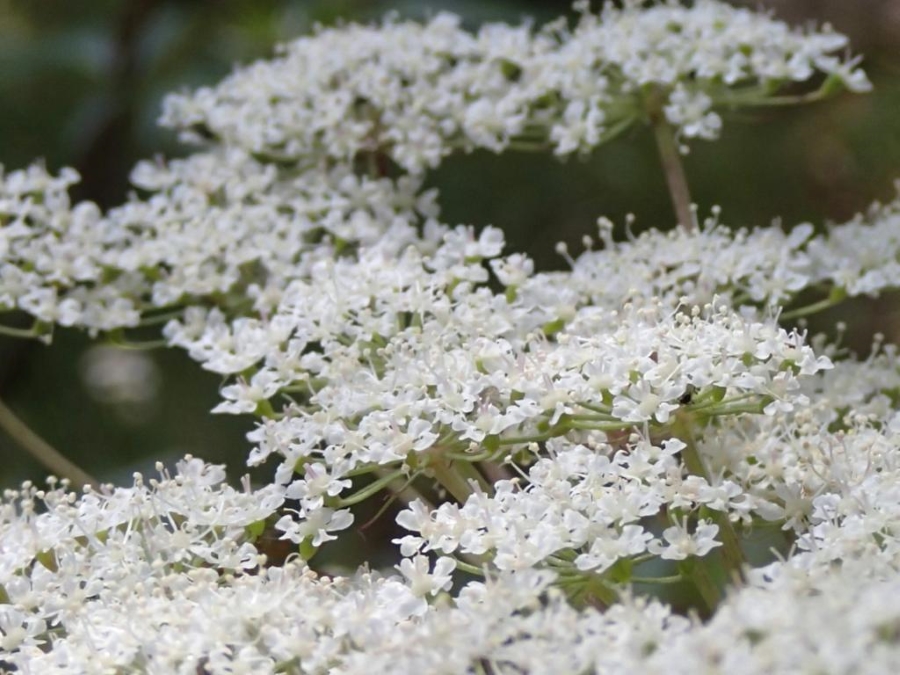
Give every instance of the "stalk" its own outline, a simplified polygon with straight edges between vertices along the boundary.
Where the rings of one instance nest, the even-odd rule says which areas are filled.
[[[673,129],[666,119],[662,107],[661,94],[657,90],[649,98],[649,119],[653,130],[665,178],[676,216],[680,225],[688,231],[695,231],[697,227],[690,192],[677,141]]]
[[[709,616],[714,614],[716,609],[722,600],[722,594],[718,586],[709,573],[709,570],[702,560],[686,560],[679,567],[683,575],[692,581],[694,585],[707,607]]]
[[[100,491],[100,484],[97,480],[61,454],[16,416],[10,408],[0,401],[0,427],[24,450],[57,477],[69,480],[73,487],[89,485],[95,490]]]
[[[723,512],[713,511],[715,523],[719,526],[719,534],[723,546],[721,550],[722,560],[730,577],[740,580],[744,578],[743,570],[745,561],[738,536],[727,514]],[[676,433],[686,445],[681,454],[686,467],[690,474],[700,476],[709,482],[709,476],[704,463],[695,445],[695,440],[688,421],[681,418],[678,423],[680,433]]]
[[[455,469],[452,462],[442,459],[438,459],[430,464],[429,468],[433,471],[434,477],[453,497],[459,504],[464,504],[473,493],[473,488],[465,478],[458,472]]]

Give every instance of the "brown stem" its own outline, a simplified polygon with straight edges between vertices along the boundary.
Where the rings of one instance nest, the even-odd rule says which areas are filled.
[[[656,92],[651,97],[649,102],[650,112],[649,118],[654,131],[655,138],[668,188],[678,222],[683,227],[688,231],[696,231],[696,222],[689,188],[677,141],[672,127],[665,118],[660,94]]]
[[[73,487],[89,485],[94,489],[99,491],[100,483],[94,478],[61,454],[39,436],[21,420],[0,400],[0,428],[4,429],[10,437],[16,441],[19,446],[55,475],[70,481]]]

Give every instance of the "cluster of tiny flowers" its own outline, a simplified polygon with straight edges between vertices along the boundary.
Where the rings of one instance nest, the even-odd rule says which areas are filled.
[[[483,268],[466,262],[465,232],[439,224],[435,190],[420,192],[419,180],[359,177],[348,168],[335,167],[326,172],[294,170],[254,161],[243,150],[216,150],[169,163],[141,162],[132,174],[133,185],[144,195],[104,214],[88,201],[72,205],[67,191],[79,178],[68,168],[55,177],[38,165],[2,176],[0,183],[0,311],[21,310],[34,317],[36,334],[48,333],[54,324],[107,332],[161,321],[186,306],[206,311],[189,315],[187,322],[215,325],[216,321],[251,315],[271,317],[284,297],[319,283],[309,279],[327,273],[346,276],[368,274],[361,269],[322,269],[328,265],[355,265],[365,252],[372,266],[410,254],[409,247],[437,261],[425,264],[432,271],[455,255],[457,267],[438,276],[453,285],[462,280],[478,283],[487,280]],[[810,224],[801,224],[786,234],[777,228],[730,230],[710,217],[699,230],[648,231],[624,243],[612,240],[610,221],[600,219],[601,250],[589,250],[573,261],[572,272],[535,274],[531,260],[517,253],[501,259],[502,235],[489,229],[494,242],[487,255],[492,272],[520,307],[529,306],[527,319],[509,307],[511,324],[526,330],[570,318],[580,306],[619,308],[624,300],[662,301],[671,307],[716,302],[769,308],[787,305],[805,288],[828,288],[836,301],[845,296],[876,295],[897,285],[900,244],[900,203],[900,199],[817,235]]]
[[[619,307],[624,299],[657,299],[671,306],[708,303],[714,299],[747,309],[752,306],[763,309],[789,306],[802,290],[817,289],[831,293],[835,302],[845,297],[872,296],[897,287],[900,271],[900,198],[885,205],[876,204],[865,214],[816,234],[813,224],[803,222],[785,233],[781,228],[731,229],[720,224],[718,207],[695,231],[678,228],[669,231],[649,230],[620,243],[612,239],[613,223],[603,217],[598,222],[600,249],[594,250],[594,238],[584,238],[589,249],[573,261],[570,273],[499,277],[502,283],[515,287],[516,293],[545,308],[549,316],[584,304],[613,308]]]
[[[0,175],[0,311],[30,315],[33,329],[0,329],[47,339],[54,324],[124,338],[125,330],[161,324],[164,341],[224,378],[216,413],[256,415],[248,463],[278,462],[268,485],[228,487],[223,469],[190,457],[151,481],[137,474],[132,488],[23,487],[0,501],[0,667],[23,673],[439,673],[733,672],[892,672],[900,669],[900,483],[897,349],[878,336],[866,360],[788,326],[791,319],[849,296],[874,295],[899,285],[900,201],[818,234],[813,226],[731,231],[717,221],[614,241],[610,221],[600,220],[601,249],[588,248],[566,272],[538,273],[524,254],[504,255],[500,230],[441,224],[434,191],[422,192],[419,174],[456,149],[547,147],[561,155],[589,150],[638,121],[669,125],[682,138],[715,138],[721,125],[717,110],[778,100],[782,85],[824,81],[800,100],[869,86],[854,60],[838,58],[847,41],[836,33],[793,30],[772,18],[707,0],[690,5],[625,3],[545,27],[489,25],[472,35],[447,13],[423,24],[399,22],[325,29],[285,47],[278,59],[242,69],[216,87],[167,99],[163,121],[209,147],[183,160],[143,162],[131,174],[136,193],[110,212],[68,199],[75,171],[52,175],[40,166]],[[355,525],[354,506],[377,495],[402,529],[395,567],[331,577],[312,569],[317,551]],[[656,584],[681,584],[706,620],[638,592]],[[775,533],[786,554],[750,567],[751,535],[764,528]],[[291,548],[286,560],[266,556],[273,537]],[[810,307],[791,306],[811,291],[827,296]],[[715,578],[735,580],[727,592]]]
[[[751,526],[754,517],[776,523],[798,535],[797,545],[810,550],[828,549],[825,560],[842,557],[839,543],[824,548],[818,545],[816,531],[851,514],[864,512],[875,518],[875,533],[900,514],[884,513],[894,501],[892,484],[899,484],[895,466],[896,449],[900,443],[900,422],[894,401],[900,385],[900,373],[896,361],[896,348],[875,343],[871,356],[863,361],[848,359],[835,361],[834,367],[802,380],[801,389],[808,403],[767,416],[732,416],[720,418],[715,428],[708,429],[698,441],[698,448],[710,475],[727,477],[741,492],[743,501],[754,508],[732,512],[730,517]],[[841,509],[827,511],[834,499],[840,499]],[[841,529],[841,536],[851,531]],[[874,489],[884,493],[865,492]],[[880,543],[889,547],[890,541]]]
[[[213,138],[277,161],[307,160],[317,154],[336,159],[350,159],[362,153],[383,153],[410,173],[434,166],[455,149],[485,148],[497,152],[521,142],[548,145],[559,155],[589,150],[650,114],[662,115],[686,138],[716,138],[722,123],[714,108],[759,104],[778,92],[783,84],[806,82],[818,74],[828,75],[828,82],[860,92],[870,88],[866,75],[851,62],[834,55],[846,49],[846,37],[832,32],[797,31],[766,16],[710,0],[703,0],[688,8],[669,2],[649,9],[630,1],[623,10],[608,5],[599,17],[585,12],[573,30],[560,20],[535,31],[531,26],[486,25],[474,35],[461,29],[458,17],[441,13],[426,24],[390,22],[375,27],[355,25],[325,30],[285,46],[280,58],[241,69],[217,86],[167,98],[162,121],[194,140]]]
[[[10,602],[0,605],[3,662],[25,675],[86,674],[128,671],[193,675],[200,673],[282,673],[362,675],[373,672],[460,674],[490,662],[502,671],[577,672],[615,657],[639,663],[642,651],[689,627],[689,622],[656,603],[626,603],[605,614],[575,611],[550,586],[553,573],[529,571],[468,584],[454,600],[442,594],[443,602],[431,607],[424,598],[442,591],[439,585],[416,589],[410,581],[362,571],[351,577],[333,578],[317,575],[296,559],[280,567],[260,567],[251,574],[206,567],[181,569],[176,565],[147,561],[126,580],[97,575],[104,567],[83,557],[47,569],[41,561],[9,583]],[[132,572],[127,552],[117,562]],[[562,656],[552,651],[557,646],[573,647]],[[624,630],[633,636],[623,644],[620,635]],[[156,544],[156,536],[150,531],[147,542]],[[90,584],[91,564],[97,565]]]
[[[23,665],[24,672],[49,672],[27,666],[52,641],[51,634],[61,631],[65,635],[93,626],[97,610],[150,590],[155,580],[191,570],[238,572],[257,568],[262,558],[251,542],[252,532],[282,505],[284,490],[272,485],[253,491],[238,491],[224,484],[225,470],[187,456],[174,478],[163,472],[159,480],[146,481],[136,474],[133,488],[111,488],[102,493],[90,490],[81,495],[63,488],[40,489],[30,484],[5,494],[0,512],[0,581],[0,653],[4,661]],[[93,644],[114,659],[121,650],[128,651],[128,641],[121,629],[111,625],[87,636],[79,650]],[[85,654],[68,656],[66,644],[52,657],[64,665],[69,657],[79,661]]]
[[[281,495],[236,493],[219,485],[222,470],[188,459],[175,477],[105,495],[90,493],[80,499],[62,489],[40,491],[30,486],[5,496],[2,509],[3,567],[0,571],[0,654],[5,665],[25,674],[100,673],[130,670],[187,674],[244,672],[361,675],[375,671],[447,673],[477,672],[488,663],[498,672],[574,673],[607,672],[692,673],[712,668],[741,673],[793,673],[813,665],[818,673],[892,672],[900,661],[895,639],[899,620],[896,554],[881,553],[881,566],[864,554],[814,566],[794,559],[756,570],[746,586],[732,593],[707,625],[675,615],[663,604],[625,595],[605,611],[572,608],[553,586],[554,572],[533,570],[500,573],[482,582],[469,582],[454,599],[444,595],[449,577],[420,558],[396,577],[364,572],[335,579],[314,574],[299,560],[268,568],[245,534],[248,521],[277,507]],[[874,538],[854,528],[859,543]]]
[[[549,323],[532,296],[497,295],[477,283],[488,279],[481,260],[497,255],[503,243],[498,231],[487,228],[477,238],[470,229],[449,230],[431,257],[411,247],[399,257],[388,256],[378,247],[361,247],[356,258],[325,259],[314,265],[308,279],[294,281],[285,290],[278,308],[270,317],[227,320],[219,310],[191,309],[184,321],[172,321],[165,329],[166,337],[214,372],[240,376],[222,390],[223,401],[215,411],[234,413],[268,412],[268,419],[249,437],[258,443],[250,458],[256,464],[273,454],[283,457],[275,481],[288,485],[288,497],[300,500],[304,524],[293,536],[303,540],[311,523],[321,523],[322,532],[350,526],[349,514],[332,508],[362,468],[392,467],[407,475],[426,469],[436,455],[503,459],[535,441],[566,436],[576,440],[587,434],[671,423],[690,391],[692,409],[711,417],[748,409],[770,414],[807,403],[799,380],[831,366],[829,358],[815,355],[799,334],[786,331],[771,321],[749,321],[722,305],[681,310],[654,303],[643,306],[627,304],[617,311],[587,305]]]
[[[396,181],[358,177],[349,168],[304,172],[282,169],[254,161],[241,151],[221,149],[170,162],[141,162],[131,175],[135,188],[144,194],[104,214],[89,201],[72,206],[66,189],[79,179],[72,169],[53,177],[39,166],[7,174],[0,183],[0,271],[0,310],[22,309],[44,325],[80,326],[96,332],[138,326],[150,310],[166,310],[192,303],[217,305],[232,314],[271,311],[288,281],[302,274],[317,260],[334,257],[361,244],[378,244],[390,255],[414,242],[423,246],[426,240],[416,235],[417,228],[434,229],[434,192],[419,193],[419,181],[404,177]],[[228,297],[241,296],[246,306],[226,302]]]
[[[640,440],[614,452],[610,447],[591,448],[562,442],[549,444],[552,457],[539,459],[528,471],[526,487],[522,488],[517,479],[497,481],[492,495],[474,494],[462,507],[445,502],[432,515],[417,501],[397,518],[402,526],[419,534],[400,539],[401,551],[409,555],[421,549],[466,556],[480,556],[492,551],[492,563],[500,570],[514,570],[543,565],[554,555],[564,551],[577,552],[572,562],[577,570],[603,573],[621,558],[634,558],[649,551],[665,560],[682,560],[694,555],[702,557],[720,543],[714,538],[719,527],[702,521],[695,531],[688,532],[683,523],[677,523],[656,536],[642,525],[665,508],[691,510],[704,504],[724,511],[739,490],[730,484],[711,486],[703,478],[684,481],[676,456],[684,444],[675,439],[666,441],[660,449]]]

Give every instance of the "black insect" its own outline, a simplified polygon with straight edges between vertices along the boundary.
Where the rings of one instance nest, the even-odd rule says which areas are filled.
[[[694,396],[696,392],[696,386],[688,384],[685,392],[678,400],[679,404],[684,405],[688,405],[692,403]]]

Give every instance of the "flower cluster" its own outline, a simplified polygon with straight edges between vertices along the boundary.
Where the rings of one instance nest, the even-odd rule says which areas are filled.
[[[39,491],[32,487],[4,496],[0,534],[3,554],[0,655],[23,673],[107,672],[124,669],[185,674],[251,671],[263,673],[361,674],[388,668],[398,672],[465,673],[488,663],[501,672],[632,672],[687,673],[727,667],[741,673],[796,672],[812,664],[823,672],[890,672],[897,659],[895,632],[898,619],[897,550],[884,536],[880,548],[871,533],[884,532],[886,512],[860,500],[865,496],[884,508],[897,490],[896,468],[875,488],[819,499],[823,534],[816,549],[755,571],[745,587],[734,590],[707,625],[677,615],[661,602],[626,594],[606,610],[573,608],[552,585],[557,573],[547,570],[506,571],[466,585],[456,598],[429,605],[425,599],[444,593],[447,571],[418,558],[395,578],[363,571],[343,579],[317,575],[299,561],[269,568],[255,549],[248,521],[278,507],[281,495],[267,491],[250,495],[219,486],[221,470],[192,460],[182,465],[180,474],[105,495],[77,496],[62,489]],[[861,530],[858,520],[881,515],[881,525]],[[835,511],[841,501],[852,505],[844,523]],[[34,513],[40,503],[48,512]]]
[[[497,152],[523,142],[549,145],[559,155],[589,150],[649,116],[662,115],[686,138],[716,138],[722,122],[715,109],[780,102],[776,95],[784,84],[807,82],[819,73],[828,77],[821,93],[842,87],[865,92],[871,85],[855,63],[834,55],[846,47],[846,38],[830,31],[804,33],[760,14],[705,0],[689,8],[670,2],[649,9],[630,1],[623,10],[608,5],[599,17],[585,12],[573,30],[560,20],[535,31],[531,26],[487,25],[474,35],[463,30],[457,17],[442,13],[425,25],[392,21],[379,26],[351,25],[323,31],[285,46],[280,58],[239,70],[217,86],[167,98],[162,123],[182,130],[188,140],[216,139],[273,160],[307,162],[318,156],[346,161],[364,153],[383,153],[410,173],[435,166],[454,149],[484,148]]]
[[[394,255],[416,239],[416,227],[434,220],[434,193],[419,191],[420,182],[407,177],[396,181],[358,177],[345,167],[325,172],[282,171],[255,161],[239,150],[219,150],[169,162],[141,162],[131,175],[135,187],[145,195],[103,214],[89,201],[71,206],[66,189],[79,179],[72,169],[53,176],[40,166],[9,173],[0,184],[0,250],[4,256],[0,282],[0,308],[25,310],[39,322],[38,332],[47,331],[52,324],[83,327],[95,332],[134,327],[149,319],[160,321],[150,310],[169,310],[193,303],[223,305],[233,314],[269,311],[278,301],[281,289],[321,258],[334,257],[361,244],[377,244]],[[241,296],[246,306],[231,306],[228,299]]]
[[[8,174],[0,184],[0,243],[4,263],[0,272],[0,308],[6,312],[22,309],[35,319],[34,334],[47,334],[55,324],[105,332],[166,321],[185,307],[200,307],[208,313],[187,319],[214,326],[218,318],[273,315],[287,293],[300,293],[330,264],[354,266],[333,271],[345,278],[379,275],[379,261],[410,255],[409,246],[425,256],[440,254],[444,266],[454,256],[459,266],[425,283],[486,282],[485,270],[466,256],[490,259],[490,270],[519,307],[530,306],[525,330],[567,319],[581,306],[619,308],[623,301],[662,301],[672,307],[726,301],[734,306],[784,307],[803,289],[822,288],[837,302],[845,296],[876,295],[893,286],[898,273],[900,201],[871,209],[870,213],[816,235],[811,224],[798,225],[788,235],[776,228],[731,230],[710,217],[699,230],[648,231],[626,243],[612,240],[612,222],[599,220],[600,250],[588,250],[574,261],[571,273],[535,273],[531,260],[517,253],[500,259],[502,233],[488,229],[492,243],[467,244],[468,231],[440,224],[435,190],[420,192],[420,180],[359,177],[346,167],[322,172],[302,172],[259,163],[240,150],[207,152],[167,163],[143,161],[132,174],[134,185],[146,195],[103,214],[89,201],[72,206],[67,191],[79,178],[71,169],[54,176],[38,165]],[[522,329],[520,310],[508,319]],[[368,254],[371,271],[359,269]],[[334,289],[340,297],[352,289]]]
[[[524,254],[505,254],[502,231],[440,223],[435,191],[421,192],[421,173],[455,149],[546,147],[561,155],[593,148],[631,124],[644,121],[682,138],[714,138],[721,123],[717,109],[795,101],[778,93],[782,85],[823,81],[797,101],[869,86],[855,62],[835,57],[847,41],[831,31],[797,31],[769,17],[704,0],[691,5],[630,3],[543,27],[490,25],[471,35],[446,13],[423,25],[401,22],[325,29],[285,47],[279,58],[239,70],[217,87],[167,99],[164,121],[209,146],[184,160],[143,162],[133,171],[134,196],[109,212],[68,199],[75,172],[52,175],[39,166],[0,175],[0,310],[30,315],[34,327],[17,332],[47,340],[56,323],[127,341],[126,330],[161,324],[164,341],[225,378],[215,413],[255,415],[248,464],[278,461],[268,485],[228,487],[223,469],[190,457],[152,481],[138,475],[130,488],[21,487],[0,501],[0,667],[23,673],[401,673],[766,672],[892,672],[898,663],[900,483],[897,349],[879,337],[864,361],[821,336],[810,339],[791,320],[851,296],[874,295],[899,285],[900,201],[818,234],[813,226],[730,230],[717,220],[614,242],[608,220],[567,272],[541,273]],[[317,565],[316,553],[357,524],[355,506],[376,496],[397,515],[396,566],[348,573]],[[273,555],[272,539],[289,548],[288,556]]]

